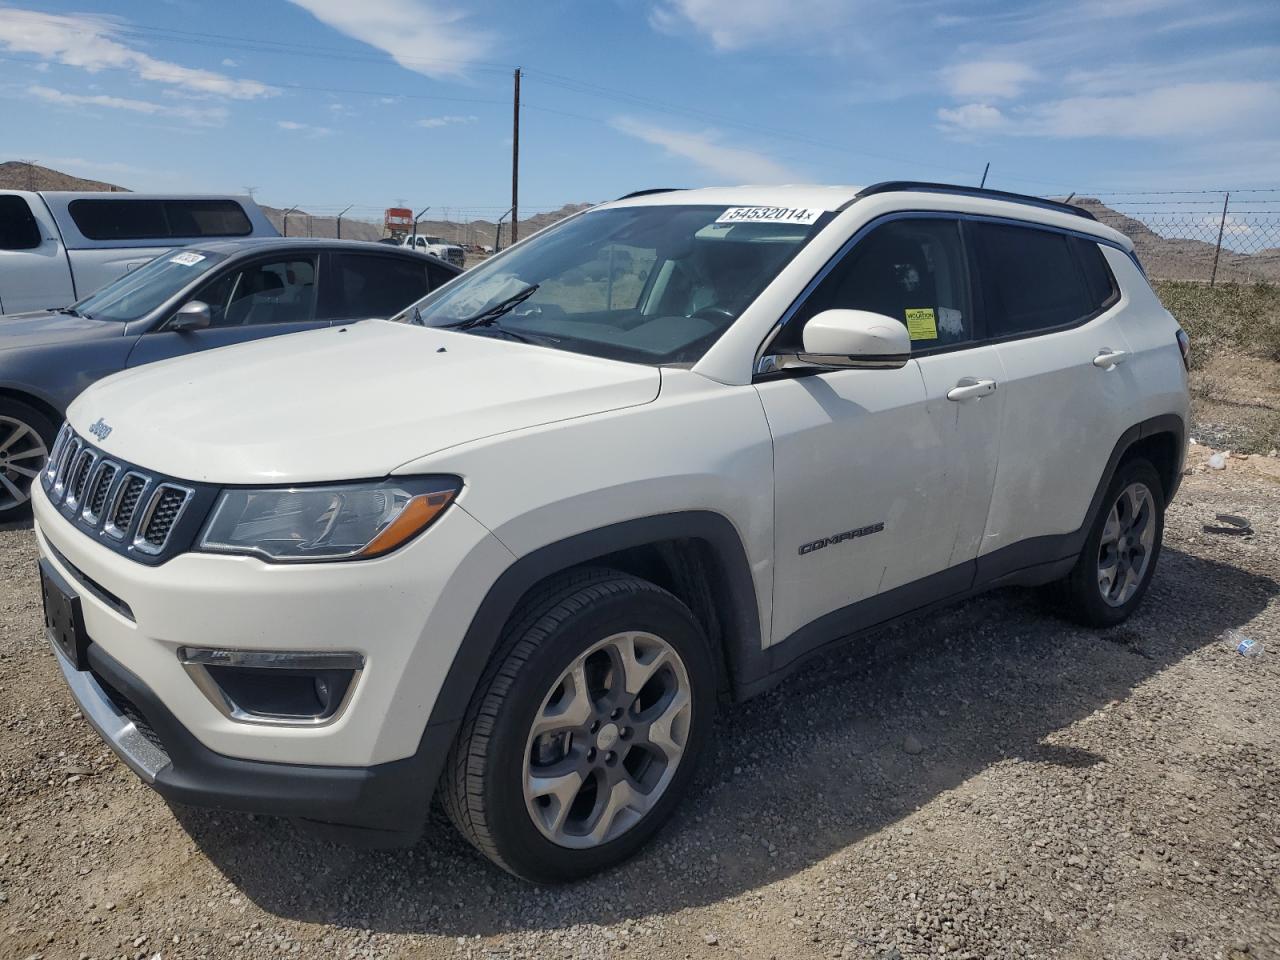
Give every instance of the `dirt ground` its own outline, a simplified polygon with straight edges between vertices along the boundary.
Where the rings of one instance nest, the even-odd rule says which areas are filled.
[[[635,860],[590,882],[552,890],[519,883],[475,856],[436,813],[426,838],[410,851],[361,852],[307,839],[283,821],[168,807],[125,769],[79,717],[42,637],[30,528],[0,529],[0,958],[518,957],[797,958],[1017,957],[1236,960],[1280,956],[1280,459],[1255,456],[1209,471],[1200,445],[1169,518],[1159,572],[1141,612],[1125,627],[1099,635],[1055,619],[1034,593],[1010,589],[965,604],[817,664],[761,699],[722,711],[713,755],[677,819]],[[1219,511],[1247,516],[1256,532],[1246,539],[1202,532]],[[1234,626],[1267,646],[1260,659],[1239,658],[1217,638]]]

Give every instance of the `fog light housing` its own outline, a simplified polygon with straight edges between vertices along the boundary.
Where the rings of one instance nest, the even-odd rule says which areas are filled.
[[[238,722],[292,726],[317,726],[333,722],[342,714],[351,698],[364,665],[364,657],[356,653],[277,651],[250,651],[229,649],[181,647],[178,651],[178,658],[199,689],[223,715]]]

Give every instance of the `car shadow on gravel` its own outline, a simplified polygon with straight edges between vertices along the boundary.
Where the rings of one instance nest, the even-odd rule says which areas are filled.
[[[885,828],[998,762],[1013,760],[1071,768],[1088,767],[1108,759],[1091,751],[1045,741],[1048,736],[1128,694],[1144,681],[1256,616],[1280,590],[1274,580],[1168,548],[1142,610],[1125,626],[1100,634],[1054,618],[1033,591],[1005,590],[969,601],[821,659],[768,694],[720,712],[713,751],[676,818],[637,858],[592,880],[561,888],[537,887],[512,878],[471,851],[436,810],[423,840],[408,850],[364,851],[311,840],[284,821],[175,807],[182,824],[213,863],[261,908],[279,916],[373,931],[465,936],[620,922],[720,901],[789,876]]]

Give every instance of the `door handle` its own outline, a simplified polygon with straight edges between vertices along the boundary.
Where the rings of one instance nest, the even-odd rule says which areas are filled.
[[[1110,369],[1119,364],[1124,362],[1128,355],[1127,351],[1118,351],[1107,348],[1103,348],[1095,357],[1092,362],[1094,366],[1103,369]]]
[[[947,394],[947,399],[953,401],[962,401],[967,399],[981,397],[995,392],[998,384],[992,379],[964,377]]]

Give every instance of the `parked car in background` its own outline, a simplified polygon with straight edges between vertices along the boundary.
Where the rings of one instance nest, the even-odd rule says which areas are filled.
[[[406,250],[377,248],[363,242],[276,238],[271,240],[217,241],[167,252],[71,306],[56,310],[0,316],[0,523],[26,506],[31,484],[46,456],[66,407],[86,386],[107,375],[146,363],[226,345],[367,318],[391,316],[459,274],[460,270],[431,256]]]
[[[416,235],[411,234],[401,241],[401,245],[435,256],[461,268],[465,263],[465,253],[461,245],[448,242],[439,236]]]
[[[724,726],[712,723],[719,699],[745,699],[771,688],[811,657],[905,617],[999,586],[1058,584],[1065,613],[1094,628],[1117,626],[1137,610],[1157,568],[1165,509],[1180,483],[1189,410],[1186,336],[1149,286],[1128,239],[1078,207],[989,190],[896,181],[866,188],[781,186],[645,192],[573,215],[482,263],[389,322],[374,321],[241,348],[125,373],[78,397],[33,499],[51,647],[80,708],[128,765],[171,801],[296,817],[366,843],[412,842],[427,826],[433,792],[467,840],[504,869],[539,882],[572,879],[620,862],[669,818]],[[818,758],[811,791],[838,758]]]
[[[167,196],[129,193],[0,191],[0,313],[59,308],[87,296],[111,281],[139,267],[169,248],[219,238],[278,237],[278,233],[255,203],[247,197],[207,196]]]

